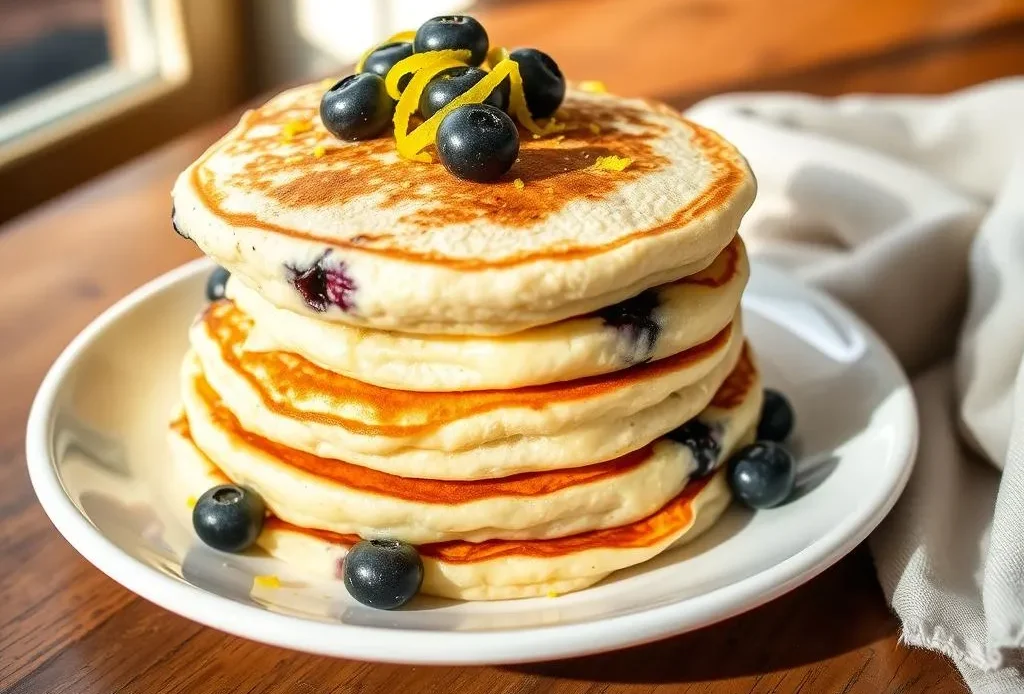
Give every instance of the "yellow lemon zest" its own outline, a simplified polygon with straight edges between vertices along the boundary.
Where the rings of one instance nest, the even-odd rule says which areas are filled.
[[[554,598],[558,597],[558,593],[556,591],[552,590],[548,590],[546,594],[548,598]]]
[[[621,172],[630,166],[633,162],[632,158],[625,157],[621,157],[614,155],[610,155],[597,158],[593,166],[594,169],[610,171],[616,171]]]
[[[297,135],[312,130],[313,126],[312,121],[290,120],[282,128],[282,138],[286,141],[290,141]]]
[[[488,52],[482,67],[488,71],[492,69],[497,65],[503,61],[509,59],[509,52],[504,46],[493,46]]]
[[[312,154],[314,158],[321,158],[325,156],[326,152],[326,148],[323,144],[319,144],[314,147]]]
[[[413,41],[416,32],[412,30],[406,30],[395,34],[383,41],[374,45],[360,56],[355,68],[355,73],[359,73],[363,71],[364,64],[369,55],[382,46],[390,43],[399,42],[409,42]]]
[[[473,103],[482,103],[507,76],[510,82],[510,112],[527,130],[537,135],[544,135],[564,130],[565,126],[556,122],[553,117],[544,126],[534,121],[527,106],[518,64],[509,58],[498,64],[483,78],[467,91],[439,110],[405,138],[397,140],[400,154],[407,158],[413,158],[433,142],[439,124],[448,113],[463,105]],[[399,132],[396,128],[396,140],[399,136]]]
[[[269,589],[276,589],[281,587],[281,580],[275,575],[258,575],[254,577],[254,586],[257,587]]]
[[[579,83],[576,87],[582,91],[593,93],[605,93],[608,91],[606,86],[603,82],[596,80],[586,80]]]
[[[589,130],[594,134],[600,134],[602,130],[601,126],[596,123],[592,122],[588,124]]]
[[[399,127],[399,109],[403,111],[403,116],[407,117],[405,111],[413,111],[418,104],[419,94],[436,72],[433,65],[417,71],[398,104],[395,119],[395,133],[398,151],[404,158],[422,161],[425,155],[421,151],[434,142],[437,129],[445,116],[460,106],[473,103],[482,103],[508,73],[497,68],[483,78],[472,87],[440,109],[410,133],[406,133],[405,127]],[[403,109],[403,104],[408,98],[409,104]],[[400,63],[389,74],[389,81],[393,71],[399,67]]]
[[[418,73],[427,68],[433,67],[441,63],[446,63],[445,69],[466,64],[471,56],[470,50],[441,50],[411,55],[399,61],[388,72],[385,82],[388,94],[394,99],[399,100],[402,94],[398,84],[407,74]],[[438,70],[432,74],[437,74]]]
[[[186,505],[190,508],[194,508],[198,502],[197,497],[189,495],[186,500]]]
[[[514,187],[519,190],[523,190],[525,187],[524,181],[520,178],[516,178],[513,182]]]
[[[416,68],[415,73],[398,100],[393,120],[396,145],[400,155],[413,161],[431,162],[433,157],[422,151],[433,139],[433,134],[427,143],[414,150],[409,144],[412,135],[421,130],[423,125],[419,126],[413,133],[409,133],[409,122],[412,115],[418,108],[421,95],[426,86],[433,77],[444,70],[465,64],[451,55],[444,56],[438,55],[444,53],[449,54],[464,53],[468,58],[468,51],[439,51],[432,54],[419,54],[423,56],[434,56],[433,61]],[[387,80],[390,85],[392,77],[405,61],[419,56],[415,55],[400,62],[389,72]],[[437,119],[433,126],[435,131],[441,119]],[[436,119],[432,118],[426,122],[432,122]]]

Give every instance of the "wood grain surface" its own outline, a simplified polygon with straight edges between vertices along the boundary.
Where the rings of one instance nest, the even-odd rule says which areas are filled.
[[[866,548],[859,549],[817,579],[763,608],[695,633],[614,654],[528,666],[473,668],[415,667],[368,664],[298,654],[228,636],[177,617],[132,595],[81,559],[53,529],[31,493],[24,462],[24,427],[31,399],[45,371],[64,345],[98,313],[136,286],[198,254],[193,247],[170,232],[168,191],[176,174],[231,125],[237,114],[232,114],[0,228],[0,650],[0,691],[4,693],[225,692],[369,693],[374,692],[697,692],[719,694],[742,692],[944,693],[966,691],[955,669],[941,656],[900,646],[898,624],[883,601]],[[658,96],[682,106],[706,94],[733,89],[800,89],[827,95],[852,90],[938,92],[1021,71],[1024,66],[1024,3],[989,0],[884,1],[842,0],[820,3],[801,0],[523,0],[481,3],[479,14],[495,38],[507,44],[541,46],[553,54],[572,77],[602,79],[618,92]]]

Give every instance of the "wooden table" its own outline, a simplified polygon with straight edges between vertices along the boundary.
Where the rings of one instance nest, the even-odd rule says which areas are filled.
[[[294,653],[227,636],[168,613],[127,592],[84,561],[55,532],[32,495],[25,470],[23,430],[31,398],[48,365],[77,331],[116,299],[143,282],[197,255],[194,248],[170,232],[168,191],[175,175],[227,128],[235,113],[0,229],[0,637],[0,691],[9,694],[48,692],[393,692],[432,691],[485,692],[964,692],[959,675],[943,657],[898,644],[898,624],[886,607],[866,550],[861,548],[809,584],[754,612],[688,635],[616,654],[528,666],[481,668],[407,667],[340,661]],[[973,2],[855,0],[814,3],[801,0],[521,0],[509,3],[484,2],[479,12],[493,35],[510,44],[534,44],[551,51],[571,76],[603,79],[616,91],[658,96],[681,106],[715,91],[739,88],[793,88],[829,94],[852,90],[936,92],[1019,71],[1024,64],[1024,3],[977,0]]]

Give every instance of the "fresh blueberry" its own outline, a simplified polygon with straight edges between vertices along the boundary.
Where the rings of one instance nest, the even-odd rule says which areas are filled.
[[[226,484],[209,489],[199,498],[193,509],[192,520],[194,531],[204,543],[217,550],[234,553],[243,551],[254,544],[263,526],[266,509],[262,498],[252,490],[232,484]]]
[[[341,261],[328,263],[329,251],[323,254],[312,264],[306,267],[286,265],[285,269],[288,274],[290,282],[310,308],[317,312],[324,312],[334,304],[345,312],[354,307],[353,295],[356,290],[356,283],[348,273],[346,264]]]
[[[343,78],[323,94],[320,106],[320,116],[325,127],[336,137],[343,140],[361,140],[375,137],[384,131],[392,121],[396,102],[387,93],[384,80],[380,75],[372,72],[363,72]]]
[[[534,118],[544,118],[552,115],[562,103],[566,90],[566,81],[559,67],[551,57],[541,51],[531,48],[522,48],[511,51],[509,57],[519,65],[527,107]]]
[[[717,432],[703,422],[697,419],[693,419],[666,434],[668,438],[682,444],[690,449],[696,465],[694,477],[703,477],[715,467],[721,453],[721,444]]]
[[[176,219],[176,207],[172,204],[171,216],[171,220],[172,228],[174,232],[184,239],[190,240],[190,238],[179,226]]]
[[[660,303],[659,293],[653,290],[647,290],[635,296],[597,311],[596,315],[602,319],[605,325],[613,328],[626,338],[632,350],[628,357],[630,363],[646,362],[653,356],[661,329],[661,323],[656,314]]]
[[[775,389],[765,388],[764,393],[764,399],[756,436],[760,440],[780,442],[785,441],[793,431],[795,419],[793,408],[785,396]]]
[[[436,135],[436,144],[440,161],[450,173],[462,179],[478,182],[485,182],[497,180],[510,169],[516,160],[519,150],[519,137],[515,124],[507,114],[492,106],[484,104],[466,104],[455,109],[442,120]]]
[[[424,118],[428,118],[453,100],[467,91],[488,74],[479,68],[465,66],[449,68],[441,72],[428,83],[424,89],[419,102],[419,108]],[[509,90],[509,85],[504,82],[496,88],[490,94],[483,102],[504,111],[508,110]]]
[[[411,42],[393,42],[379,46],[368,55],[364,61],[362,71],[379,75],[382,79],[386,79],[388,72],[401,60],[413,54],[413,46]],[[408,74],[399,80],[399,89],[404,90],[413,75]]]
[[[488,36],[483,26],[473,17],[461,15],[434,17],[420,26],[415,35],[414,48],[416,53],[449,49],[468,49],[472,53],[468,64],[479,67],[486,56],[489,46]]]
[[[210,301],[216,301],[225,298],[225,292],[226,284],[230,276],[230,272],[219,265],[215,270],[212,271],[208,278],[206,286],[206,298]]]
[[[784,502],[791,494],[795,485],[795,463],[792,455],[779,443],[768,441],[761,441],[739,450],[730,460],[728,466],[728,482],[735,496],[748,506],[757,509],[771,508]]]
[[[354,545],[344,559],[343,574],[344,584],[354,599],[363,604],[375,608],[389,610],[402,606],[414,597],[422,584],[424,573],[422,561],[415,548],[408,544],[392,540],[365,540]]]

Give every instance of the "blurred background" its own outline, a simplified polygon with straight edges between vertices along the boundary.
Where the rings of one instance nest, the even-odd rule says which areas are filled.
[[[551,53],[571,79],[603,79],[614,92],[657,97],[680,107],[716,92],[753,89],[788,89],[828,95],[854,91],[937,93],[1024,71],[1024,0],[401,0],[0,0],[0,191],[0,223],[115,166],[289,84],[340,73],[371,43],[437,14],[469,10],[484,22],[494,43],[511,46],[536,45]]]

